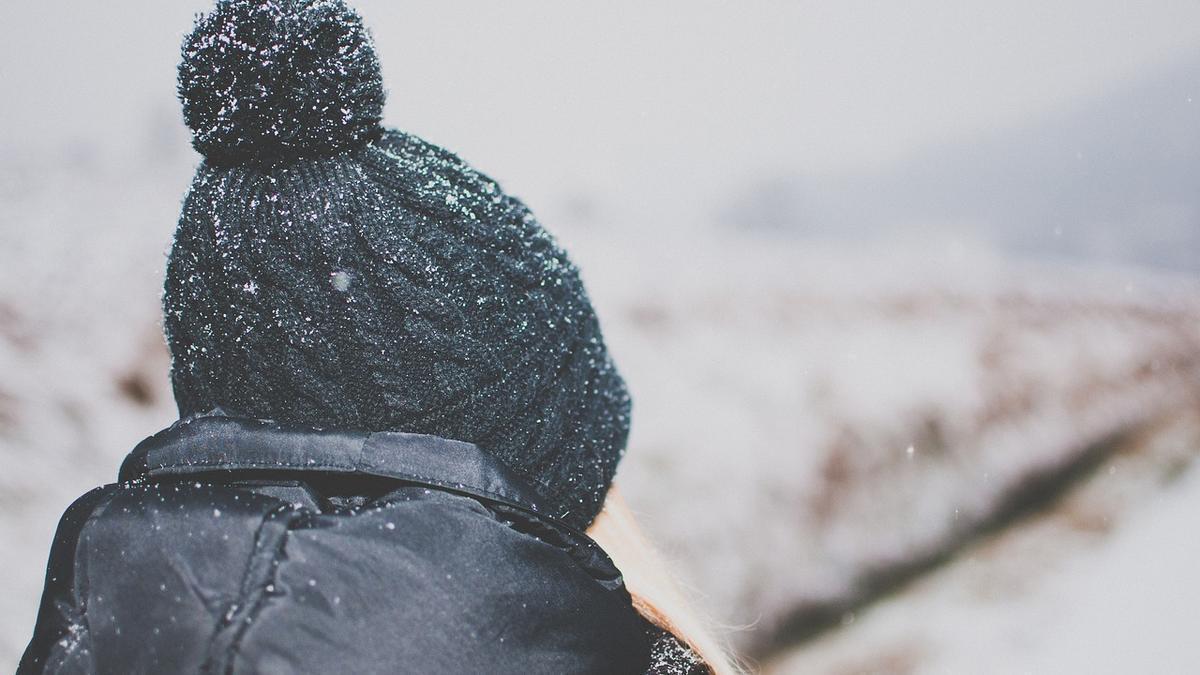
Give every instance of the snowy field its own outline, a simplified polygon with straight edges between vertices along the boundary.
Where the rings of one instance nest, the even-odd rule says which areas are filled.
[[[1194,459],[1200,439],[1200,417],[1194,413],[1147,432],[1109,462],[1095,479],[1069,497],[1051,512],[964,550],[952,564],[864,613],[846,615],[842,629],[771,663],[770,673],[997,673],[1182,674],[1195,672],[1200,650],[1193,636],[1200,619],[1200,584],[1194,577],[1200,561],[1200,540],[1192,536],[1200,503],[1200,471],[1184,468]]]
[[[630,267],[646,274],[597,280],[615,348],[637,396],[633,453],[623,475],[632,498],[716,615],[736,628],[734,641],[756,654],[769,652],[871,603],[905,575],[918,576],[989,530],[1020,525],[1019,513],[1067,491],[1149,425],[1192,412],[1200,402],[1200,310],[1194,285],[1127,272],[1022,266],[955,249],[942,257],[932,245],[920,253],[889,248],[852,252],[827,248],[783,249],[758,243],[709,242]],[[1200,444],[1197,438],[1170,466],[1189,461]]]

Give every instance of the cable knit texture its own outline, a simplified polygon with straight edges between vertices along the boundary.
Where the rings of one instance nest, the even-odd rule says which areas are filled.
[[[368,35],[341,0],[269,3],[228,0],[200,20],[185,44],[180,90],[199,149],[208,154],[187,196],[168,265],[163,306],[176,400],[184,417],[219,407],[250,416],[325,428],[426,433],[476,443],[533,483],[555,515],[582,530],[597,515],[627,441],[630,407],[628,392],[609,355],[577,269],[525,205],[451,153],[408,134],[362,124],[373,113],[374,69],[355,66],[375,63]],[[296,34],[323,36],[275,57],[229,59],[226,50],[256,56]],[[242,30],[240,21],[253,19],[256,30]],[[264,89],[282,83],[293,88],[283,92]],[[199,77],[205,66],[223,70]],[[301,72],[280,76],[289,64]]]

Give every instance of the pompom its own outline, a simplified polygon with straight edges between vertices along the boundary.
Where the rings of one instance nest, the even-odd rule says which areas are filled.
[[[361,17],[341,0],[219,0],[210,14],[198,16],[194,30],[184,41],[178,91],[186,122],[193,132],[193,146],[213,163],[226,165],[283,163],[299,158],[332,156],[378,137],[385,98],[380,67],[371,36],[362,23]]]

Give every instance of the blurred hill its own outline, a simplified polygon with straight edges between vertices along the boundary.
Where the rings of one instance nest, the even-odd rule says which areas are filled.
[[[1103,94],[1024,123],[933,146],[874,170],[850,172],[837,177],[779,175],[754,185],[719,212],[718,221],[728,227],[782,235],[850,240],[905,237],[940,236],[982,241],[1013,254],[1043,258],[1106,260],[1200,273],[1200,54],[1145,76],[1120,83]]]

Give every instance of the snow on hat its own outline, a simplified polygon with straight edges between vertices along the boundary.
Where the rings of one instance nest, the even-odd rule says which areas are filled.
[[[453,154],[413,136],[379,126],[385,98],[375,47],[359,16],[341,0],[220,0],[185,40],[178,89],[196,149],[205,156],[187,196],[168,264],[164,298],[165,329],[172,356],[172,380],[181,416],[219,408],[279,422],[325,428],[427,433],[476,443],[533,483],[556,516],[583,529],[598,513],[626,443],[631,399],[606,350],[599,325],[576,268],[525,205]]]

